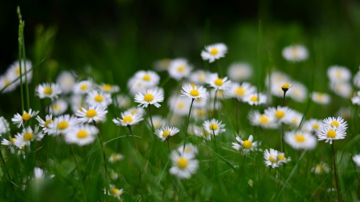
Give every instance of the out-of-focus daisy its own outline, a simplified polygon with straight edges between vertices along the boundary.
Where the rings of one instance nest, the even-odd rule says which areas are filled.
[[[153,68],[157,71],[164,71],[168,70],[170,62],[171,62],[171,60],[167,58],[162,59],[158,60],[153,63]]]
[[[346,131],[347,127],[347,122],[341,117],[329,117],[323,120],[323,121],[326,127],[333,127],[337,129],[345,129]]]
[[[41,117],[39,116],[36,117],[37,121],[38,121],[41,128],[45,131],[47,131],[49,128],[49,124],[54,122],[52,118],[52,117],[51,113],[50,115],[46,115],[45,120],[41,119]]]
[[[40,99],[47,98],[55,99],[60,93],[61,95],[61,90],[59,85],[57,84],[53,84],[45,83],[37,86],[36,91],[36,92]]]
[[[7,121],[4,117],[0,117],[0,137],[3,133],[4,134],[10,131],[9,123]]]
[[[308,56],[308,51],[305,46],[301,45],[291,45],[289,46],[284,48],[282,52],[282,56],[287,60],[293,62],[299,62],[307,60]]]
[[[172,136],[176,135],[180,130],[178,128],[174,127],[171,127],[167,126],[156,130],[155,133],[162,141],[164,141]]]
[[[129,109],[124,112],[124,113],[139,114],[141,116],[142,116],[146,113],[145,112],[144,108],[138,107],[133,107]]]
[[[290,157],[286,157],[285,154],[286,153],[278,152],[278,158],[277,158],[279,166],[280,165],[285,164],[291,161],[291,158]]]
[[[353,160],[356,164],[356,165],[360,167],[360,154],[353,156]]]
[[[207,120],[203,123],[203,127],[205,131],[206,130],[209,134],[219,135],[219,134],[224,132],[226,131],[225,126],[222,122],[215,119],[210,119],[212,120]]]
[[[142,107],[148,107],[148,105],[153,105],[158,108],[162,105],[159,104],[159,102],[163,102],[164,98],[164,96],[162,92],[160,90],[156,89],[149,89],[151,90],[147,90],[144,94],[139,92],[139,93],[135,95],[135,102],[139,103],[139,106]]]
[[[94,86],[93,82],[91,81],[93,80],[84,80],[79,82],[78,82],[73,86],[73,90],[74,94],[82,94],[80,95],[86,94],[92,90]]]
[[[115,180],[113,181],[117,180],[119,176],[118,173],[117,174],[114,170],[110,169],[110,174],[109,175],[111,180]]]
[[[112,103],[111,95],[108,93],[99,92],[95,90],[88,93],[86,100],[87,104],[93,106],[99,106],[106,107]]]
[[[109,158],[109,162],[112,163],[114,163],[123,159],[125,157],[123,155],[118,153],[113,153],[115,154],[111,154]]]
[[[185,145],[185,148],[182,144],[180,147],[179,146],[177,150],[180,154],[184,153],[187,153],[191,155],[195,155],[194,156],[198,153],[198,151],[197,147],[190,143],[189,143]]]
[[[360,67],[359,65],[359,69],[356,74],[355,74],[353,78],[353,82],[354,86],[357,86],[355,87],[360,88]]]
[[[306,87],[302,84],[298,82],[294,82],[293,80],[291,89],[287,94],[288,96],[296,101],[300,102],[304,102],[306,100],[307,96],[307,91]]]
[[[271,149],[269,150],[265,150],[264,153],[265,165],[269,167],[275,168],[279,166],[278,157],[279,152],[277,150]]]
[[[130,94],[133,95],[137,94],[138,92],[142,92],[147,89],[146,87],[141,80],[137,79],[134,77],[133,77],[128,80],[128,84],[127,85],[130,91]]]
[[[166,124],[166,120],[160,116],[159,115],[156,115],[152,116],[152,119],[154,127],[155,130],[165,126]],[[149,118],[148,122],[150,126],[150,124],[151,120]]]
[[[190,125],[188,131],[189,134],[193,134],[193,135],[201,137],[207,140],[211,140],[211,136],[212,132],[211,134],[206,130],[202,127],[201,127],[194,125]]]
[[[160,80],[160,77],[155,72],[151,71],[145,71],[141,70],[136,73],[134,77],[139,81],[141,81],[145,87],[154,87],[158,85]]]
[[[169,100],[170,109],[174,114],[182,116],[186,116],[189,112],[190,104],[191,106],[191,102],[188,98],[177,96],[173,96],[175,97],[171,97]]]
[[[34,170],[34,179],[35,183],[39,183],[43,182],[46,178],[46,177],[50,178],[54,178],[55,175],[46,176],[46,172],[42,169],[38,167],[35,167]]]
[[[121,119],[119,118],[114,118],[113,121],[116,125],[121,126],[129,126],[134,125],[138,123],[144,119],[138,114],[132,114],[128,112],[126,113],[122,113],[121,115]]]
[[[19,61],[14,61],[10,66],[7,72],[12,76],[9,77],[16,79],[20,77],[20,72],[23,76],[22,79],[24,83],[26,77],[28,82],[30,82],[32,78],[33,72],[31,71],[32,67],[32,65],[31,61],[28,60],[24,61],[22,59],[21,64],[21,73],[20,70]],[[17,82],[16,80],[17,85],[20,84],[20,80],[19,78]]]
[[[281,123],[288,123],[292,113],[292,110],[287,107],[277,106],[279,107],[271,107],[265,110],[264,112],[268,117],[272,117],[276,122]]]
[[[106,107],[100,106],[91,106],[88,108],[83,108],[79,110],[76,112],[76,116],[78,116],[78,121],[81,123],[89,123],[94,122],[99,123],[97,122],[102,122],[106,121],[106,115],[108,111],[107,112]]]
[[[292,110],[290,114],[288,120],[287,118],[286,123],[292,126],[292,127],[297,128],[300,124],[303,117],[303,113],[302,115],[301,113],[294,110]]]
[[[330,100],[330,96],[328,94],[324,93],[316,92],[312,92],[311,98],[315,103],[322,104],[329,104]]]
[[[329,173],[330,169],[329,166],[325,163],[324,162],[320,162],[320,163],[316,165],[316,166],[311,169],[311,171],[317,174],[328,173]]]
[[[253,74],[253,70],[249,63],[244,63],[239,62],[239,63],[232,63],[228,69],[227,73],[230,79],[233,81],[239,82],[242,81],[249,79],[252,75]]]
[[[8,140],[4,138],[3,140],[2,138],[1,145],[3,145],[7,146],[12,154],[16,153],[15,152],[16,147],[17,148],[15,144],[16,138],[15,137],[11,138]]]
[[[334,140],[344,139],[346,135],[346,128],[344,129],[345,128],[328,127],[324,127],[322,130],[317,133],[318,139],[320,141],[325,140],[326,143],[328,143],[328,141],[331,145]]]
[[[306,150],[311,150],[315,148],[317,143],[317,142],[316,138],[312,135],[306,132],[296,131],[286,132],[284,139],[291,147],[297,150],[303,149]]]
[[[190,82],[192,82],[196,84],[205,84],[206,82],[206,80],[208,72],[206,72],[202,70],[199,70],[192,72],[189,77]]]
[[[106,83],[102,83],[104,84],[99,85],[99,89],[104,93],[108,93],[110,94],[119,92],[120,90],[119,86],[115,85],[113,85]]]
[[[266,95],[265,95],[261,93],[252,93],[254,94],[250,94],[244,98],[244,102],[246,102],[251,105],[256,105],[265,104],[267,100]]]
[[[95,139],[99,131],[95,126],[86,124],[84,125],[78,125],[72,128],[67,132],[65,134],[65,140],[67,143],[76,144],[80,146],[83,146],[92,143]]]
[[[48,134],[55,135],[61,134],[65,134],[67,132],[79,123],[77,118],[73,116],[66,114],[67,115],[62,115],[58,117],[55,118],[53,123],[49,123],[48,126],[49,129],[47,130]]]
[[[212,87],[217,90],[228,90],[230,87],[231,83],[228,79],[227,77],[221,78],[219,77],[217,73],[210,73],[212,74],[208,74],[207,81],[208,84]]]
[[[75,84],[75,79],[74,75],[70,72],[66,71],[62,71],[59,75],[56,80],[58,84],[59,84],[61,89],[63,93],[68,93],[72,91],[73,87]]]
[[[274,117],[266,115],[267,114],[260,114],[260,112],[256,111],[251,111],[249,114],[249,118],[251,125],[256,126],[260,126],[264,128],[276,128],[279,126],[275,121]]]
[[[26,145],[30,145],[30,142],[34,140],[40,141],[43,137],[43,134],[38,132],[40,131],[36,127],[34,131],[30,126],[26,128],[24,128],[22,132],[17,134],[15,137],[16,139],[14,143],[17,147],[21,149],[22,147]]]
[[[0,90],[3,90],[2,93],[6,93],[14,91],[18,85],[18,83],[13,81],[15,81],[16,77],[14,75],[7,72],[6,71],[4,75],[0,75]]]
[[[329,78],[331,82],[346,82],[350,81],[351,77],[351,73],[350,70],[345,67],[334,65],[336,66],[330,66],[328,69],[327,73]]]
[[[25,122],[29,121],[32,117],[36,116],[39,112],[38,111],[34,111],[31,109],[30,108],[28,112],[24,111],[22,115],[18,114],[20,113],[15,114],[13,118],[11,119],[14,124],[17,124],[17,127],[20,128]]]
[[[360,91],[358,91],[355,96],[351,98],[352,104],[360,105]]]
[[[104,189],[105,194],[111,195],[120,200],[122,199],[120,198],[123,193],[123,189],[119,189],[115,187],[115,186],[111,184],[108,193],[106,193],[106,189]]]
[[[129,96],[125,95],[119,95],[115,98],[118,100],[116,100],[117,102],[116,103],[119,108],[128,108],[131,104],[131,98]]]
[[[191,113],[192,113],[191,117],[195,118],[197,120],[203,120],[207,118],[208,116],[208,114],[206,108],[194,108]]]
[[[198,87],[195,85],[191,86],[193,85],[187,84],[189,85],[185,85],[182,87],[181,94],[188,97],[192,99],[207,99],[207,92],[205,88],[201,86],[199,87]]]
[[[182,58],[177,58],[179,59],[175,59],[170,62],[169,68],[168,70],[170,77],[174,78],[175,80],[179,80],[185,77],[188,77],[192,69],[192,67],[188,64],[187,60]]]
[[[228,50],[226,45],[222,43],[218,43],[216,44],[210,45],[205,47],[205,51],[204,49],[201,53],[201,56],[203,60],[207,60],[211,63],[220,58],[224,57]]]
[[[314,119],[311,119],[305,122],[304,123],[301,130],[305,132],[314,133],[315,133],[322,130],[322,129],[324,125],[322,121]]]
[[[208,103],[207,101],[209,100],[202,98],[198,98],[194,100],[193,105],[194,108],[205,108]]]
[[[330,88],[333,92],[339,96],[343,97],[344,98],[350,98],[353,91],[351,84],[348,82],[331,82],[330,84]]]
[[[63,99],[58,99],[54,101],[53,101],[50,106],[49,109],[49,113],[58,116],[56,115],[60,115],[67,111],[68,105],[68,103]]]
[[[283,91],[281,87],[284,83],[292,83],[291,78],[283,72],[275,71],[266,77],[265,83],[270,89],[272,94],[278,97],[283,97]]]
[[[181,179],[187,179],[191,177],[191,175],[195,173],[198,168],[198,164],[199,164],[198,160],[194,159],[194,154],[185,152],[186,153],[180,153],[177,151],[173,151],[171,154],[171,158],[173,166],[170,168],[170,172],[171,174],[176,176]]]
[[[256,93],[256,87],[252,86],[250,83],[244,82],[242,84],[234,83],[232,83],[230,89],[226,92],[228,93],[230,97],[236,98],[240,101],[243,101],[245,97]]]
[[[353,111],[351,108],[352,107],[341,107],[336,113],[335,115],[338,116],[340,116],[346,119],[350,119],[352,117]]]
[[[251,134],[247,140],[242,140],[241,137],[237,136],[236,138],[237,142],[233,142],[231,147],[239,151],[241,150],[246,155],[247,155],[251,152],[249,151],[255,151],[257,149],[258,143],[253,141],[253,137]]]

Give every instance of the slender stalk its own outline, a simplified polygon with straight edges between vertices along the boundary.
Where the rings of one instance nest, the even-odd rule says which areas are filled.
[[[281,144],[281,152],[284,152],[284,123],[281,123],[281,132],[280,136]]]
[[[23,76],[22,69],[22,62],[21,58],[22,52],[22,39],[21,34],[23,31],[23,26],[22,19],[20,11],[20,9],[18,6],[17,10],[19,19],[19,23],[18,40],[18,51],[19,65],[20,79],[20,83],[21,101],[22,111],[26,110],[25,109],[23,93],[23,85],[22,74]]]
[[[215,151],[217,152],[217,145],[215,137],[215,132],[216,131],[212,130],[213,131],[213,135],[212,133],[214,142]]]
[[[170,147],[170,137],[168,137],[167,140],[167,144],[169,152],[170,153],[171,152]]]
[[[188,128],[190,120],[191,112],[193,104],[195,99],[192,99],[188,115],[187,120],[185,132],[185,136],[184,140],[183,151],[185,148],[186,141],[188,134]]]
[[[5,173],[6,172],[8,180],[11,182],[12,181],[9,173],[6,166],[4,158],[1,151],[1,146],[0,148],[0,154],[2,165],[4,169]],[[13,185],[12,187],[11,185],[12,189],[14,189]]]
[[[218,117],[216,116],[214,115],[216,115],[215,110],[216,103],[217,99],[217,91],[219,90],[215,90],[214,99],[213,107],[213,111],[214,117]]]
[[[103,161],[105,172],[105,176],[106,184],[105,188],[107,189],[108,188],[107,184],[108,180],[108,173],[107,166],[106,162],[107,162],[106,154],[104,149],[104,145],[102,136],[101,131],[100,131],[98,136],[100,141],[100,144],[103,156]]]
[[[151,105],[148,105],[148,108],[150,119],[152,130],[154,133],[155,131],[155,129],[153,123],[151,109]]]
[[[25,24],[23,20],[23,27],[21,35],[22,41],[22,58],[23,56],[22,60],[24,64],[25,76],[25,85],[26,97],[27,107],[28,111],[30,109],[29,88],[28,80],[27,75],[28,74],[26,66],[26,57],[25,44],[24,33],[23,35],[24,29],[23,31]]]
[[[134,144],[134,145],[137,151],[138,150],[139,152],[136,141],[132,132],[131,126],[129,125],[127,126],[129,130],[133,140]]]
[[[285,106],[286,95],[286,91],[284,90],[282,104],[282,106]]]
[[[336,187],[338,195],[338,201],[341,202],[342,200],[341,190],[339,185],[338,178],[336,163],[335,152],[334,146],[334,142],[333,141],[331,145],[332,151],[332,157],[334,172],[334,176],[336,184]]]
[[[79,178],[82,182],[82,177],[80,168],[79,167],[78,161],[77,161],[73,147],[73,145],[71,145],[71,150],[74,160],[74,161],[76,165],[77,170],[79,177]]]

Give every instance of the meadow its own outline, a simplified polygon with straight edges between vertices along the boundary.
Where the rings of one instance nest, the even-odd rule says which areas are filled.
[[[56,50],[56,38],[57,28],[38,26],[35,31],[34,42],[29,48],[24,37],[25,22],[18,7],[19,26],[18,33],[18,55],[0,76],[0,123],[1,147],[0,193],[2,201],[356,201],[360,200],[360,151],[359,146],[360,60],[356,34],[360,24],[355,21],[352,29],[346,27],[335,31],[332,26],[310,31],[296,25],[269,24],[261,20],[235,27],[223,37],[219,31],[212,32],[211,22],[205,23],[203,31],[197,32],[196,42],[178,40],[172,44],[169,52],[165,44],[170,40],[159,41],[159,46],[154,46],[154,51],[137,47],[130,35],[124,35],[126,43],[121,46],[110,39],[97,47],[100,51],[83,48],[87,38],[72,44],[72,56],[59,61],[51,56]],[[88,59],[88,63],[79,64],[76,57],[81,61]],[[149,62],[145,67],[142,60]]]

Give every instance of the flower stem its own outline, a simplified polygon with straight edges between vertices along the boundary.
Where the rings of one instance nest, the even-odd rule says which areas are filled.
[[[21,57],[22,53],[22,37],[21,37],[23,30],[23,24],[22,17],[20,11],[20,7],[17,7],[17,9],[19,20],[18,40],[18,49],[19,65],[20,79],[20,83],[21,101],[22,111],[26,110],[25,109],[24,101],[23,90],[23,84],[22,75],[23,77],[22,68],[22,61]]]
[[[153,123],[151,109],[151,105],[149,105],[148,108],[150,119],[152,130],[154,133],[155,131],[155,129]]]
[[[214,99],[213,107],[213,111],[214,117],[217,117],[215,112],[215,108],[217,99],[217,91],[219,90],[215,90]]]
[[[1,151],[1,147],[0,149],[0,154],[2,165],[4,169],[5,173],[6,172],[8,180],[11,182],[12,181],[9,173],[6,166],[4,158]],[[13,188],[15,187],[11,186],[13,190],[15,189]]]
[[[332,151],[332,158],[334,171],[334,175],[336,186],[337,191],[338,195],[338,201],[340,202],[342,201],[341,190],[339,185],[338,178],[336,163],[336,159],[334,146],[334,142],[333,141],[331,145]]]
[[[188,128],[190,120],[191,112],[193,104],[195,99],[193,98],[191,102],[191,103],[187,119],[186,129],[185,130],[185,136],[184,141],[183,150],[185,150],[186,138],[187,140],[188,132]]]
[[[137,151],[138,150],[139,152],[136,141],[132,132],[131,126],[129,125],[127,126],[129,130],[133,140],[134,144],[134,145]]]

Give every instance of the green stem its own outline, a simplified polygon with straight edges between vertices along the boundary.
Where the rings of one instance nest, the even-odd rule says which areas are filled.
[[[191,103],[187,119],[186,129],[185,130],[185,136],[184,141],[183,150],[185,150],[186,138],[187,140],[188,132],[188,128],[190,120],[191,112],[193,104],[195,99],[193,98],[191,102]]]
[[[148,108],[150,119],[152,130],[154,133],[155,131],[155,129],[153,123],[151,109],[151,105],[148,105]]]
[[[340,202],[342,201],[341,190],[339,185],[338,178],[336,163],[336,159],[334,146],[334,142],[333,141],[331,145],[332,151],[332,155],[334,170],[334,176],[336,184],[336,187],[338,195],[338,201]]]
[[[132,132],[131,126],[129,125],[127,126],[129,130],[133,140],[134,144],[135,147],[137,151],[139,151],[137,145],[136,141]]]
[[[8,180],[11,182],[12,181],[9,173],[6,166],[4,158],[1,151],[1,146],[0,148],[0,156],[2,164],[3,167],[5,172],[6,172]],[[14,189],[13,185],[12,187],[11,185],[12,189]]]
[[[21,99],[22,113],[25,109],[24,103],[23,90],[23,82],[22,77],[23,73],[22,72],[22,65],[21,56],[22,50],[21,52],[22,46],[22,40],[21,35],[23,27],[22,22],[20,10],[19,6],[18,9],[19,23],[18,40],[18,51],[19,63],[20,79],[20,83]]]
[[[217,99],[217,91],[219,90],[215,90],[214,98],[213,107],[213,111],[214,117],[217,117],[215,112],[215,108]]]

